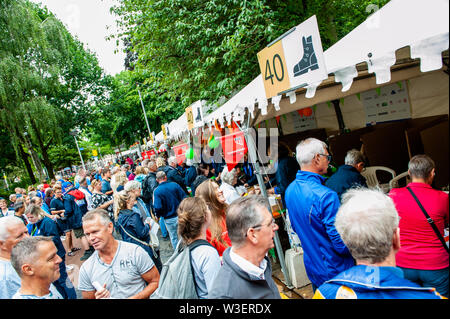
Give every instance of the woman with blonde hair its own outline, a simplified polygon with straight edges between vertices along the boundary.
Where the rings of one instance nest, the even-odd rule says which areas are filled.
[[[136,198],[133,192],[129,192],[122,190],[114,195],[117,205],[117,209],[115,209],[115,216],[116,224],[121,235],[123,241],[129,242],[140,246],[149,254],[156,266],[160,273],[162,268],[162,263],[160,258],[158,252],[153,250],[148,244],[150,244],[150,225],[148,221],[143,222],[140,214],[132,209],[136,202]]]
[[[226,248],[231,247],[231,241],[228,235],[226,224],[226,211],[228,206],[222,191],[216,181],[206,180],[198,186],[195,193],[195,197],[203,198],[211,212],[212,219],[206,234],[207,235],[207,239],[217,250],[221,257]]]
[[[53,284],[61,295],[66,299],[77,299],[76,292],[67,274],[66,270],[65,257],[66,251],[62,243],[57,225],[53,220],[46,216],[44,211],[38,206],[33,204],[28,206],[25,212],[28,221],[27,228],[30,236],[47,236],[51,237],[57,249],[57,255],[63,260],[59,265],[60,276],[58,280],[54,281]]]
[[[178,208],[178,235],[181,239],[180,243],[189,247],[191,257],[191,261],[197,294],[200,299],[208,298],[208,293],[211,289],[213,283],[221,267],[221,262],[217,250],[206,240],[207,236],[207,230],[211,221],[211,213],[204,200],[198,197],[188,197],[181,202]]]

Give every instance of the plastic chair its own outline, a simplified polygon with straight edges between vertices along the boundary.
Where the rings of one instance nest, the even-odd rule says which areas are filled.
[[[395,171],[387,167],[381,166],[369,166],[371,167],[366,167],[361,173],[366,179],[367,184],[369,188],[380,187],[385,193],[389,192],[390,188],[389,183],[380,184],[377,177],[376,172],[379,171],[385,171],[391,174],[393,179],[397,176],[396,175]]]
[[[389,181],[389,187],[390,189],[394,188],[398,188],[399,186],[398,181],[403,178],[406,178],[406,183],[408,184],[410,180],[408,172],[406,171],[396,176]]]

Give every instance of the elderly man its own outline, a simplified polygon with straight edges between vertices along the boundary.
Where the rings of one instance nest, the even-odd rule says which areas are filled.
[[[83,218],[83,228],[90,244],[94,247],[95,251],[93,255],[83,263],[80,270],[79,277],[79,288],[82,292],[83,299],[96,299],[109,298],[122,299],[126,298],[135,299],[148,299],[151,294],[156,290],[159,280],[159,273],[148,253],[142,248],[137,245],[130,243],[116,240],[113,236],[113,225],[107,212],[101,209],[94,209],[86,214]]]
[[[367,187],[366,179],[359,173],[364,169],[365,161],[364,155],[360,151],[353,149],[348,151],[344,160],[345,164],[339,167],[337,171],[326,181],[325,185],[336,192],[340,199],[344,192],[351,188],[360,187]]]
[[[414,197],[414,195],[431,218],[442,238],[445,226],[449,224],[449,198],[447,193],[433,189],[431,185],[435,175],[435,165],[433,160],[426,155],[416,155],[409,161],[408,171],[412,181],[407,187],[392,189],[389,195],[393,200],[400,217],[400,228],[401,248],[397,255],[397,265],[403,269],[406,278],[421,285],[435,287],[439,293],[445,297],[449,297],[449,254],[432,227]]]
[[[389,197],[378,190],[360,189],[352,189],[343,195],[342,205],[339,210],[336,217],[336,227],[343,240],[356,260],[356,265],[346,270],[332,279],[328,280],[315,291],[314,299],[436,299],[441,298],[434,288],[424,288],[404,278],[402,270],[396,267],[396,254],[400,247],[400,239],[399,218],[393,202]]]
[[[189,193],[185,184],[183,176],[181,172],[177,169],[177,164],[178,166],[177,160],[175,156],[172,156],[168,158],[168,164],[165,171],[168,180],[177,183],[183,190],[188,196],[190,194]]]
[[[60,278],[59,264],[63,260],[58,256],[56,247],[51,237],[38,236],[25,238],[14,247],[11,252],[11,264],[21,279],[21,286],[12,299],[64,299],[52,283]]]
[[[290,220],[293,228],[299,237],[304,253],[304,261],[306,272],[313,286],[313,291],[324,282],[332,278],[344,270],[353,266],[354,262],[348,250],[336,230],[334,224],[335,216],[339,207],[340,203],[337,193],[322,184],[326,179],[320,175],[326,174],[331,157],[324,142],[314,138],[309,138],[297,144],[296,154],[301,170],[297,172],[296,179],[287,187],[285,198]]]
[[[27,229],[22,220],[14,216],[11,215],[0,218],[0,295],[0,299],[11,299],[18,290],[20,288],[21,282],[20,278],[12,266],[10,261],[12,248],[20,241],[24,238],[29,236]]]
[[[273,238],[278,227],[268,209],[268,201],[260,195],[253,195],[238,199],[231,204],[227,212],[226,223],[232,246],[226,249],[223,254],[223,264],[217,276],[209,293],[209,298],[214,299],[280,299],[280,293],[272,278],[271,263],[266,254],[274,245]]]
[[[167,176],[163,171],[160,171],[155,175],[159,185],[154,191],[153,203],[154,207],[154,212],[157,218],[163,217],[165,226],[166,226],[172,246],[175,249],[178,243],[177,226],[178,228],[178,219],[177,210],[179,205],[186,195],[182,188],[176,182],[169,182]]]

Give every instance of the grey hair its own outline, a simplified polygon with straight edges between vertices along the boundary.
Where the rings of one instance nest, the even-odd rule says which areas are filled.
[[[335,226],[343,241],[354,258],[358,261],[367,261],[372,264],[384,261],[391,252],[393,236],[399,225],[399,216],[392,199],[380,190],[363,188],[357,188],[350,190],[343,194],[341,204],[336,216]]]
[[[156,173],[156,180],[159,181],[164,179],[165,177],[166,179],[166,173],[164,171],[160,171]]]
[[[227,166],[225,166],[220,176],[221,180],[225,183],[231,185],[232,185],[233,180],[236,174],[236,169],[234,168],[230,171],[229,171]]]
[[[124,186],[124,190],[127,192],[141,188],[141,184],[140,182],[135,180],[130,180],[132,181],[128,181]]]
[[[38,248],[41,242],[49,242],[53,243],[52,237],[40,236],[35,236],[33,237],[27,237],[23,239],[19,242],[12,248],[11,255],[11,264],[19,276],[22,277],[22,272],[21,267],[26,263],[34,263],[38,255]]]
[[[411,176],[412,177],[421,178],[425,179],[429,177],[433,168],[435,168],[435,164],[433,160],[428,156],[423,154],[419,154],[421,155],[416,155],[412,157],[408,164],[408,169]]]
[[[316,154],[323,154],[327,147],[326,143],[315,138],[308,138],[303,140],[297,145],[296,150],[296,157],[298,162],[300,166],[310,164]]]
[[[94,220],[97,216],[100,218],[101,225],[108,226],[110,222],[111,224],[111,220],[107,211],[103,209],[98,208],[87,212],[83,217],[82,219],[82,223],[86,223],[85,222]]]
[[[356,166],[358,163],[365,162],[365,158],[363,154],[358,150],[354,149],[348,151],[345,157],[345,161],[344,159],[345,165]]]
[[[226,219],[226,223],[229,237],[232,243],[232,246],[241,247],[246,241],[246,234],[248,229],[262,223],[264,217],[259,212],[258,208],[264,207],[268,208],[268,202],[266,198],[260,195],[252,195],[250,196],[242,197],[234,201],[228,208]]]
[[[22,220],[14,215],[10,215],[0,218],[0,241],[6,241],[9,237],[11,235],[9,229],[15,226],[20,224],[24,224]]]
[[[32,198],[37,196],[37,192],[35,191],[30,191],[28,194],[29,198],[32,199]]]
[[[172,163],[176,163],[177,161],[176,157],[174,156],[170,156],[168,159],[168,164],[171,165]]]

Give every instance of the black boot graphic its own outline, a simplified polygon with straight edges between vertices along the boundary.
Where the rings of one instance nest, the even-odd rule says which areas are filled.
[[[202,120],[200,112],[200,108],[197,108],[197,116],[195,120],[197,122],[201,121]]]
[[[316,56],[314,50],[312,40],[312,36],[307,37],[309,38],[302,37],[303,46],[304,54],[302,58],[298,64],[294,66],[294,77],[299,76],[306,73],[310,70],[314,70],[318,69],[318,65]]]

